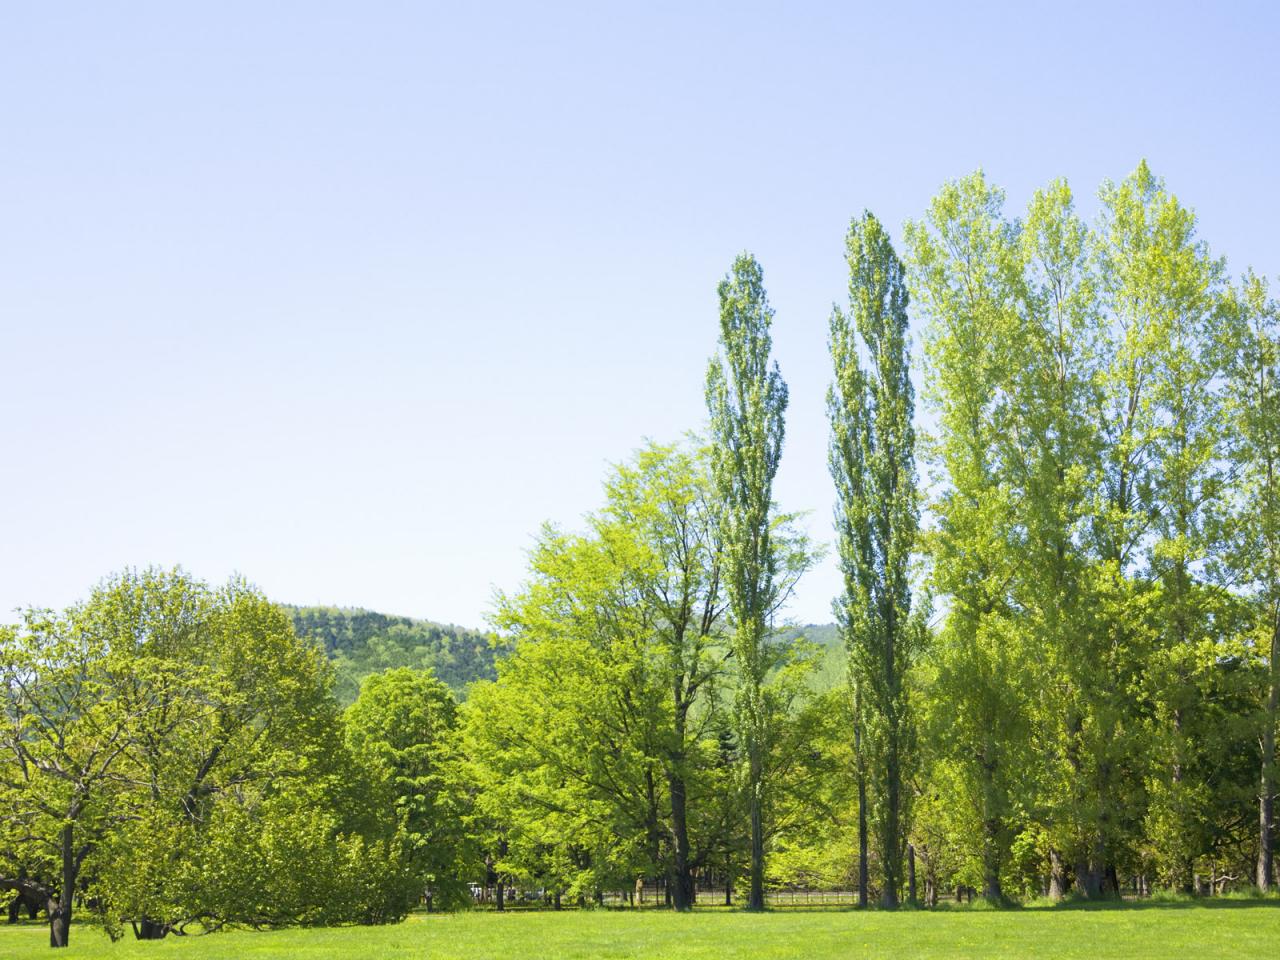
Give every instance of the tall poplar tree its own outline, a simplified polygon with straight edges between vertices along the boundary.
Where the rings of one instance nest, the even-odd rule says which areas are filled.
[[[946,185],[930,205],[924,221],[906,225],[915,302],[929,320],[924,339],[927,367],[926,394],[938,419],[929,452],[944,481],[930,505],[938,525],[929,535],[933,585],[947,600],[948,616],[933,648],[934,674],[929,695],[935,700],[933,746],[956,782],[953,794],[975,826],[984,898],[1002,902],[1001,875],[1010,858],[1010,849],[1028,769],[1029,684],[1025,640],[1010,591],[1020,561],[1010,546],[1016,535],[1016,509],[1000,448],[1010,345],[1015,338],[1021,282],[1016,229],[1003,216],[1003,195],[979,172]]]
[[[720,307],[720,351],[710,362],[705,385],[712,441],[713,475],[721,501],[725,580],[733,629],[733,648],[739,672],[739,721],[748,763],[748,800],[751,834],[749,909],[763,910],[764,844],[763,803],[766,709],[763,686],[770,663],[766,640],[777,595],[778,556],[772,536],[772,486],[782,451],[788,391],[775,362],[770,364],[772,308],[768,304],[761,267],[751,254],[741,254],[718,288]]]
[[[904,766],[912,735],[906,680],[918,631],[911,622],[910,562],[918,526],[913,425],[914,394],[909,372],[907,298],[903,267],[882,225],[869,211],[850,225],[845,246],[849,268],[849,312],[833,309],[830,324],[830,347],[836,380],[827,393],[831,433],[829,463],[838,496],[835,521],[845,590],[834,606],[849,654],[849,671],[860,709],[855,736],[859,755],[869,754],[878,802],[875,824],[882,879],[882,905],[896,908],[901,893],[905,835]],[[867,370],[859,364],[859,339],[866,351]],[[860,807],[865,808],[865,792],[860,785]]]
[[[1277,786],[1276,752],[1278,719],[1280,715],[1280,481],[1280,305],[1269,296],[1266,281],[1249,272],[1234,299],[1236,333],[1228,373],[1231,399],[1228,408],[1234,436],[1230,455],[1238,475],[1233,544],[1229,564],[1234,579],[1251,592],[1255,611],[1254,653],[1263,670],[1259,732],[1260,766],[1258,785],[1258,850],[1255,872],[1256,887],[1266,892],[1274,881],[1274,809]]]
[[[1218,658],[1214,651],[1198,649],[1199,637],[1214,635],[1213,598],[1198,573],[1214,546],[1214,519],[1222,486],[1219,436],[1221,424],[1214,345],[1221,332],[1220,283],[1223,267],[1196,236],[1196,218],[1142,162],[1122,183],[1103,185],[1098,255],[1103,292],[1114,318],[1112,364],[1105,382],[1111,415],[1102,419],[1108,464],[1104,476],[1106,508],[1098,525],[1100,557],[1107,566],[1101,588],[1120,603],[1116,626],[1131,667],[1117,663],[1094,679],[1109,726],[1137,726],[1126,721],[1137,713],[1120,678],[1127,672],[1139,674],[1154,707],[1142,751],[1150,765],[1142,789],[1148,800],[1145,831],[1163,880],[1190,893],[1194,889],[1195,857],[1209,842],[1206,820],[1213,757],[1201,728],[1211,713],[1195,677]],[[1109,734],[1092,748],[1097,815],[1090,826],[1097,848],[1085,887],[1096,886],[1098,870],[1114,870],[1137,784],[1124,782],[1124,739]]]

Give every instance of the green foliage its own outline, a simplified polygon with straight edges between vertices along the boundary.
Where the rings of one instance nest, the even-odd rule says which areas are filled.
[[[478,858],[464,827],[470,804],[458,754],[459,726],[456,703],[450,689],[428,672],[399,668],[368,677],[357,700],[345,711],[346,744],[356,761],[366,768],[379,802],[389,795],[402,848],[396,855],[418,880],[417,891],[429,890],[434,904],[444,908],[462,905],[470,900],[466,882],[472,878]]]
[[[358,814],[367,807],[368,788],[344,749],[329,665],[317,647],[298,640],[285,613],[240,580],[215,591],[182,572],[145,570],[105,580],[86,602],[58,616],[32,610],[0,643],[7,742],[1,773],[13,819],[0,847],[0,874],[12,888],[27,884],[56,904],[49,912],[54,939],[64,939],[72,899],[83,892],[109,930],[131,922],[141,935],[160,936],[189,924],[285,924],[387,919],[403,916],[417,895],[407,887],[389,843],[394,827]]]
[[[1226,521],[1226,552],[1218,577],[1235,583],[1249,600],[1254,622],[1244,635],[1244,660],[1256,675],[1255,725],[1260,753],[1258,782],[1259,824],[1255,883],[1260,890],[1269,890],[1274,882],[1274,808],[1277,789],[1277,736],[1280,731],[1280,389],[1280,304],[1270,297],[1266,282],[1249,271],[1236,291],[1231,291],[1226,311],[1229,335],[1221,347],[1228,381],[1224,408],[1229,426],[1227,447],[1235,478],[1237,495]]]

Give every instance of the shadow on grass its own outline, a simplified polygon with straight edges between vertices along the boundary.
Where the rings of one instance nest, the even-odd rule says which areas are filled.
[[[934,910],[956,914],[1019,911],[1037,912],[1084,911],[1133,911],[1269,909],[1280,908],[1280,896],[1229,895],[1216,897],[1158,897],[1140,899],[1120,898],[1093,900],[1072,897],[1056,902],[1041,899],[1025,903],[1010,902],[998,905],[975,901],[971,904],[941,903]]]
[[[1078,910],[1217,910],[1271,908],[1280,907],[1280,898],[1268,897],[1207,897],[1201,898],[1122,900],[1116,899],[1096,901],[1080,900],[1067,900],[1057,904],[1045,905],[1043,909],[1068,911]]]
[[[1203,910],[1280,909],[1280,896],[1228,896],[1223,897],[1127,899],[1090,900],[1071,898],[1058,902],[1039,900],[1027,903],[1009,902],[999,905],[976,900],[970,903],[941,902],[933,908],[905,904],[895,911],[884,911],[875,906],[864,908],[850,905],[792,904],[771,906],[764,912],[771,914],[893,912],[909,914],[920,913],[945,913],[949,915],[981,915],[993,913],[1008,913],[1122,911]],[[700,904],[695,910],[700,913],[715,912],[732,913],[749,912],[742,908]]]

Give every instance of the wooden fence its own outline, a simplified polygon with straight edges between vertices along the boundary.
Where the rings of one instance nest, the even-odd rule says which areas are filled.
[[[612,909],[644,909],[665,908],[668,904],[664,888],[651,884],[624,891],[602,891],[593,896],[581,898],[561,896],[559,908],[565,910],[589,907]],[[858,891],[849,889],[779,888],[766,890],[766,903],[771,908],[780,909],[831,908],[856,906]],[[556,910],[556,899],[553,892],[541,889],[529,889],[507,886],[504,898],[504,910]],[[725,887],[698,886],[695,902],[699,908],[741,906],[740,891],[734,887],[727,899]],[[484,888],[476,886],[471,891],[478,907],[495,909],[497,900],[495,887]]]

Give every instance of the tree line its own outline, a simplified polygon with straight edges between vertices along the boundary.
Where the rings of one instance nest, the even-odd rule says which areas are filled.
[[[111,931],[152,937],[238,924],[388,922],[425,900],[435,910],[471,903],[473,890],[537,889],[557,908],[660,879],[672,908],[689,909],[711,882],[758,910],[770,885],[855,885],[861,902],[936,904],[943,891],[973,889],[992,903],[1048,898],[1272,888],[1280,669],[1280,408],[1276,388],[1280,311],[1259,276],[1233,277],[1197,235],[1195,217],[1145,165],[1099,191],[1097,216],[1086,223],[1063,180],[1037,191],[1020,217],[980,172],[948,184],[903,232],[902,257],[872,213],[853,219],[846,238],[848,301],[830,313],[829,469],[836,494],[835,545],[844,588],[833,604],[846,669],[834,679],[826,652],[781,621],[794,587],[820,554],[771,490],[784,448],[787,386],[771,354],[772,313],[758,261],[740,255],[720,285],[719,344],[706,372],[707,431],[671,445],[649,443],[607,474],[602,503],[575,532],[547,525],[535,541],[525,583],[495,599],[496,676],[469,685],[463,702],[429,670],[401,666],[367,675],[350,707],[338,706],[333,668],[281,609],[238,580],[215,590],[176,570],[119,574],[64,614],[33,610],[0,634],[4,726],[0,736],[0,884],[48,912],[53,945],[65,945],[73,908],[88,910]]]

